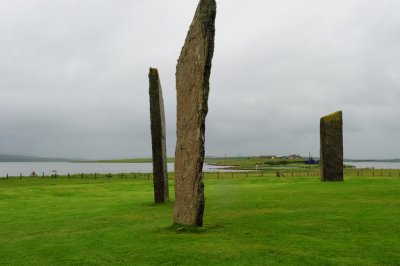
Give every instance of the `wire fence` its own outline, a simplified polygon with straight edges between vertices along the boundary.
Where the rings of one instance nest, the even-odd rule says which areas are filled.
[[[267,177],[270,178],[303,178],[307,177],[312,178],[320,178],[320,173],[319,169],[282,169],[278,171],[269,169],[270,170],[246,171],[235,171],[229,172],[225,170],[223,171],[203,172],[204,179],[222,179],[245,178]],[[102,173],[78,173],[62,175],[55,173],[50,175],[33,173],[29,176],[21,174],[12,176],[7,174],[0,176],[0,180],[19,179],[30,179],[51,178],[55,179],[59,178],[68,179],[137,179],[148,180],[153,179],[153,173],[110,173],[106,174]],[[400,169],[364,169],[344,168],[344,176],[351,177],[400,177]],[[173,173],[169,173],[170,178],[173,178]]]
[[[25,175],[21,174],[17,176],[13,176],[6,174],[5,176],[1,176],[0,179],[4,180],[11,179],[39,179],[50,178],[55,179],[59,178],[70,179],[109,179],[113,178],[126,179],[150,179],[153,175],[149,173],[110,173],[106,174],[102,173],[76,173],[72,174],[68,173],[66,175],[62,175],[55,173],[50,175],[43,173],[39,175],[37,174]]]

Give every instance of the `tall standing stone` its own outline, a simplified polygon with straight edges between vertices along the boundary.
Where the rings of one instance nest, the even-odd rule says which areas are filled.
[[[153,167],[153,171],[154,199],[156,203],[161,203],[169,201],[168,178],[167,166],[166,145],[165,119],[163,99],[161,86],[159,77],[158,70],[154,68],[150,68],[149,75],[150,112],[152,145]]]
[[[176,73],[177,107],[177,140],[175,154],[175,201],[173,218],[175,224],[202,226],[203,222],[203,215],[205,203],[204,198],[203,172],[205,132],[205,120],[208,110],[209,78],[210,76],[214,47],[216,4],[215,0],[200,0],[197,8],[178,61]]]
[[[321,118],[320,123],[320,157],[321,177],[321,181],[343,181],[343,146],[342,111],[336,112]]]

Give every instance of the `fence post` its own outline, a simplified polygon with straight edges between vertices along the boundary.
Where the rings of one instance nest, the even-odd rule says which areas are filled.
[[[20,179],[22,179],[22,173],[20,173]]]
[[[9,179],[9,176],[7,172],[7,179]],[[400,177],[400,173],[399,171],[399,175]]]

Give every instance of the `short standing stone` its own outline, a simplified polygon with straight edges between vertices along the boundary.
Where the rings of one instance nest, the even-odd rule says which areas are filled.
[[[342,113],[343,112],[339,111],[321,118],[320,123],[320,157],[321,177],[321,181],[343,181],[343,146]]]
[[[153,170],[154,199],[156,203],[160,203],[167,202],[169,199],[167,166],[166,145],[165,120],[164,108],[162,92],[158,71],[156,68],[150,68],[149,75],[150,112],[152,144]]]
[[[175,200],[173,220],[175,224],[202,226],[203,222],[204,203],[203,164],[204,160],[205,124],[205,120],[208,110],[209,79],[214,48],[215,22],[216,12],[216,4],[215,0],[200,0],[193,20],[189,30],[177,64],[176,73],[177,107],[177,140],[175,154]]]

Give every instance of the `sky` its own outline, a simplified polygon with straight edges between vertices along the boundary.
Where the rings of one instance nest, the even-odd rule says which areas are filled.
[[[400,158],[400,15],[400,0],[339,0],[335,1],[299,0],[217,0],[215,48],[210,82],[209,111],[206,121],[206,156],[245,156],[297,154],[319,156],[319,118],[339,110],[343,110],[344,158]],[[158,68],[163,91],[167,128],[167,154],[173,157],[176,143],[176,103],[175,72],[176,64],[198,1],[193,0],[0,0],[0,154],[11,154],[96,159],[151,157],[148,71],[150,66]]]

